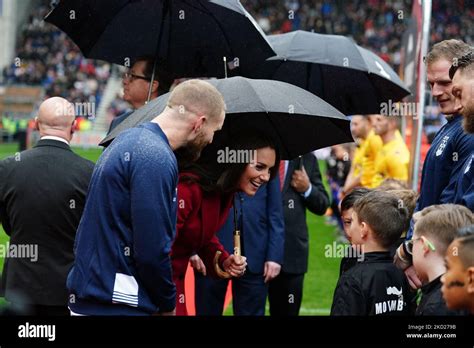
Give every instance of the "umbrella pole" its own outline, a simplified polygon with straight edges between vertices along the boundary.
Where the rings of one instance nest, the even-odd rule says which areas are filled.
[[[236,258],[240,261],[241,257],[241,233],[237,226],[238,219],[237,218],[237,211],[235,205],[235,200],[233,207],[234,219],[234,230],[233,234],[234,248],[234,254]],[[231,275],[227,272],[221,269],[219,265],[219,258],[222,253],[219,251],[217,251],[214,258],[214,264],[216,273],[220,278],[224,278],[226,279],[231,278]]]
[[[171,13],[169,0],[165,0],[164,2],[163,0],[162,12],[162,16],[163,16],[162,20],[160,24],[160,31],[158,37],[156,49],[155,56],[152,73],[150,84],[148,92],[147,101],[144,103],[146,104],[150,101],[151,97],[152,89],[155,76],[159,50],[161,43],[164,23],[164,19],[168,13],[169,11]]]
[[[154,61],[152,73],[150,84],[148,92],[147,101],[144,103],[146,104],[150,101],[151,97],[151,96],[153,85],[154,80],[155,76],[156,67],[157,63],[157,59],[155,57]]]
[[[223,59],[224,65],[224,69],[225,77],[227,80],[228,75],[227,77],[227,59],[224,55]]]

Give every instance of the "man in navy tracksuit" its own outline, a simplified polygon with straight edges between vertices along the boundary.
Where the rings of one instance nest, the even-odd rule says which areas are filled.
[[[461,170],[465,161],[474,149],[474,137],[464,132],[462,125],[462,115],[448,115],[446,124],[440,129],[432,143],[425,160],[422,175],[421,191],[415,211],[420,211],[424,208],[431,205],[443,203],[455,203],[455,191],[454,184],[456,180],[461,174]]]
[[[474,50],[471,49],[469,53],[458,59],[457,63],[450,68],[449,75],[453,81],[453,95],[455,95],[456,107],[459,108],[464,118],[463,127],[468,136],[474,141],[474,100],[473,96],[474,86]],[[465,160],[455,187],[455,196],[454,203],[464,205],[474,212],[474,149],[469,155]]]
[[[149,315],[153,314],[174,315],[176,301],[176,289],[172,279],[170,252],[176,226],[178,165],[173,150],[187,147],[197,159],[202,148],[212,141],[214,132],[222,127],[225,115],[225,105],[221,94],[211,85],[205,81],[189,80],[178,86],[170,95],[166,109],[152,121],[122,132],[102,154],[94,169],[82,218],[77,231],[75,246],[75,263],[68,276],[69,306],[72,315]]]
[[[430,84],[433,97],[438,101],[440,110],[445,115],[448,122],[440,129],[435,138],[426,157],[423,168],[420,194],[415,211],[420,211],[429,205],[448,203],[456,203],[460,202],[456,188],[458,179],[463,176],[462,172],[466,159],[470,157],[474,147],[474,140],[472,136],[464,132],[462,125],[462,116],[458,114],[455,104],[455,98],[452,92],[452,80],[449,75],[449,70],[453,61],[470,50],[470,46],[459,40],[446,40],[434,45],[432,49],[425,58],[427,66],[427,79]],[[396,257],[397,265],[404,270],[412,287],[417,288],[422,286],[414,271],[407,253],[403,253],[403,243]],[[413,229],[413,220],[407,235],[407,240],[412,239]]]
[[[462,125],[462,116],[456,113],[455,99],[451,91],[452,85],[449,70],[454,58],[458,57],[469,50],[469,45],[459,40],[445,40],[433,46],[426,58],[428,80],[430,84],[433,96],[438,101],[441,112],[446,115],[447,123],[437,133],[432,143],[425,160],[422,173],[420,196],[418,200],[415,212],[420,211],[427,206],[445,203],[454,203],[455,191],[455,184],[465,161],[474,149],[474,140],[472,136],[464,132]],[[406,238],[411,239],[412,227]]]

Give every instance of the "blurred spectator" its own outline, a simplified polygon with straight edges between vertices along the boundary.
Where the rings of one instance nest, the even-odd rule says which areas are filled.
[[[331,149],[331,154],[326,161],[327,165],[327,177],[331,190],[331,218],[339,226],[341,233],[343,230],[343,225],[339,209],[340,195],[351,166],[351,161],[349,153],[350,149],[348,144],[333,145]]]

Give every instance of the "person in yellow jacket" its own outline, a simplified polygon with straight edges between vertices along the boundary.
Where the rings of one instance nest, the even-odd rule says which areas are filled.
[[[377,187],[386,179],[390,178],[402,181],[408,181],[410,155],[409,151],[398,130],[399,122],[399,117],[378,115],[373,117],[373,125],[375,133],[381,137],[383,145],[375,160],[375,173],[370,187],[373,188]]]
[[[374,167],[376,155],[381,149],[383,144],[381,138],[375,134],[372,128],[371,119],[375,116],[354,115],[351,120],[351,129],[353,136],[359,140],[358,145],[354,153],[351,170],[346,180],[342,193],[343,197],[353,189],[353,188],[361,186],[370,187],[375,173],[375,169]]]

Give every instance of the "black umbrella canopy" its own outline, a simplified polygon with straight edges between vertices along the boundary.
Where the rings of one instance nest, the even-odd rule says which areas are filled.
[[[209,80],[222,94],[227,106],[226,117],[222,131],[217,133],[214,142],[223,143],[234,135],[247,129],[257,129],[265,132],[275,139],[280,150],[283,159],[292,159],[317,149],[340,143],[353,142],[350,130],[350,122],[347,117],[330,105],[314,95],[300,88],[280,81],[256,80],[239,77],[234,78]],[[121,131],[153,119],[165,109],[169,94],[166,94],[152,101],[132,114],[109,134],[99,145],[108,145]]]
[[[249,75],[254,78],[274,79],[290,83],[305,89],[319,96],[345,114],[361,114],[380,113],[381,104],[390,100],[394,102],[402,99],[409,94],[408,90],[395,72],[381,58],[369,51],[357,45],[350,39],[344,36],[320,34],[302,31],[289,32],[291,33],[267,36],[269,41],[278,55],[268,59]]]
[[[227,58],[230,75],[244,74],[257,63],[275,55],[263,32],[238,0],[67,0],[63,0],[46,16],[45,21],[52,23],[71,37],[86,58],[99,59],[126,66],[132,63],[135,58],[145,56],[158,57],[164,68],[177,77],[224,77],[224,68],[223,57]]]
[[[355,43],[347,37],[338,35],[321,34],[299,30],[283,34],[269,35],[267,37],[278,56],[270,58],[268,60],[287,60],[296,61],[319,64],[324,64],[336,66],[342,66],[364,71],[368,71],[368,66],[359,52]]]

